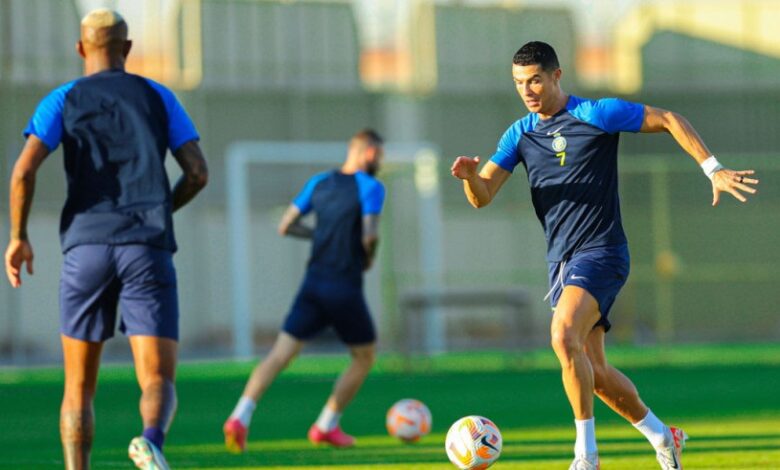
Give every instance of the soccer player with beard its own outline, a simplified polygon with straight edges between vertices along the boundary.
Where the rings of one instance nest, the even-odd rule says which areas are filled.
[[[336,382],[332,392],[315,423],[309,428],[308,437],[313,444],[326,443],[336,447],[350,447],[356,439],[342,431],[339,422],[343,411],[361,387],[374,362],[376,333],[363,294],[363,273],[371,266],[378,242],[378,222],[385,194],[383,185],[374,178],[383,158],[383,140],[374,130],[364,129],[350,139],[346,160],[340,168],[315,175],[306,184],[284,214],[279,227],[280,234],[312,240],[311,256],[302,284],[280,332],[269,354],[254,369],[234,410],[223,426],[226,446],[232,452],[244,452],[251,419],[257,403],[277,376],[301,350],[305,343],[328,326],[333,327],[340,338],[349,348],[352,361]],[[312,228],[303,224],[300,218],[311,211],[316,215],[316,225]]]

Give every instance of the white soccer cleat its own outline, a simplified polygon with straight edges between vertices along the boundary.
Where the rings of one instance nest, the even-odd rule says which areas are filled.
[[[171,470],[162,452],[150,441],[142,436],[132,438],[128,450],[128,455],[138,469],[145,470]]]
[[[688,438],[688,435],[681,429],[671,426],[669,427],[673,440],[672,446],[656,449],[656,458],[660,465],[662,470],[682,470],[681,456],[682,450],[685,446],[685,442]]]
[[[588,454],[584,456],[579,456],[574,459],[569,468],[569,470],[600,470],[600,464],[598,454]]]

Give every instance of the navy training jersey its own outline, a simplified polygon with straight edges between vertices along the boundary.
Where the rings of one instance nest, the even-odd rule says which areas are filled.
[[[61,214],[60,236],[63,253],[74,246],[85,244],[145,244],[172,251],[177,249],[173,230],[171,191],[164,164],[167,148],[174,152],[186,142],[200,139],[194,125],[172,92],[154,81],[119,70],[108,70],[75,80],[58,87],[42,100],[24,131],[24,136],[35,135],[53,152],[62,143],[67,181],[67,198]]]
[[[379,215],[381,211],[385,195],[384,185],[375,178],[363,172],[348,174],[334,170],[314,175],[305,185],[293,202],[303,215],[314,211],[316,219],[308,268],[318,273],[357,281],[361,280],[366,260],[366,256],[362,241],[362,216],[367,215]]]
[[[548,120],[541,120],[537,113],[530,113],[510,126],[499,141],[498,148],[490,160],[511,173],[519,162],[526,167],[535,212],[543,227],[548,245],[547,260],[553,262],[569,259],[574,253],[587,248],[625,244],[626,239],[622,225],[619,204],[617,172],[617,156],[619,132],[639,132],[644,118],[644,106],[615,98],[593,100],[570,96],[564,108]]]

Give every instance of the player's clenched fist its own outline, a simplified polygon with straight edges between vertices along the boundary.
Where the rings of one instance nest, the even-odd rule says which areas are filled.
[[[480,161],[480,157],[474,157],[458,156],[451,167],[451,174],[455,177],[461,179],[470,179],[477,175],[477,169]]]

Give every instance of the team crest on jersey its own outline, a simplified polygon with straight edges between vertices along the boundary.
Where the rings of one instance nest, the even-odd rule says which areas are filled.
[[[561,152],[565,150],[567,146],[567,142],[565,138],[563,136],[559,135],[553,139],[552,144],[552,149],[556,152]]]

